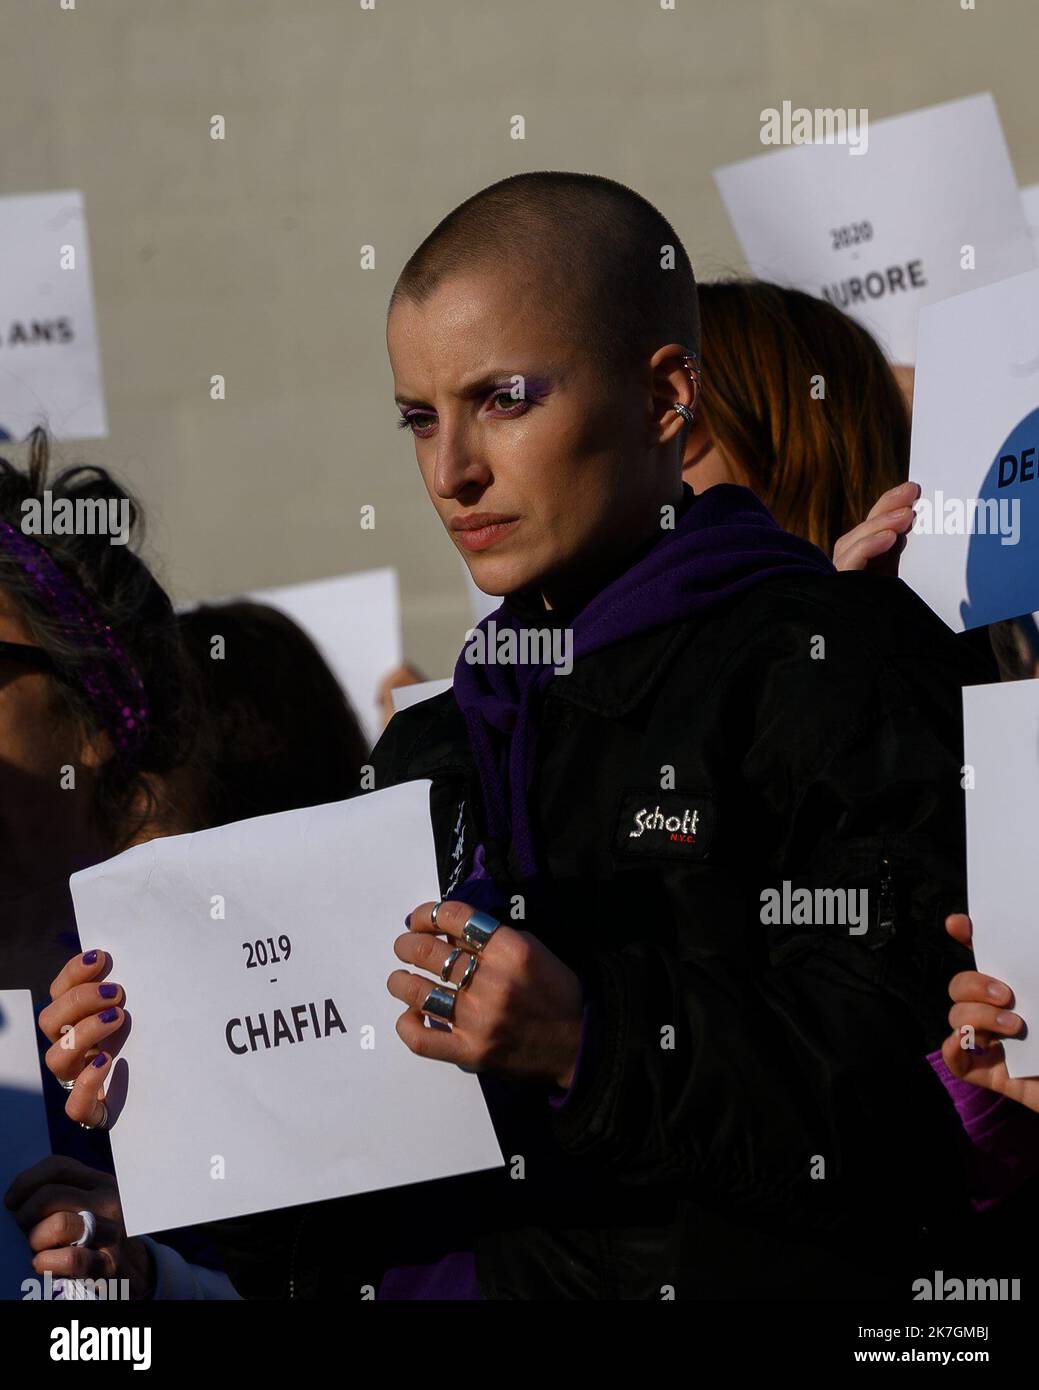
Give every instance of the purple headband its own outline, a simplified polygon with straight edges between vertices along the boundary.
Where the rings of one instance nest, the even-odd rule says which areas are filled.
[[[135,763],[148,733],[148,702],[140,675],[115,638],[110,625],[103,622],[85,594],[57,565],[46,549],[27,538],[19,529],[0,519],[0,544],[29,578],[50,616],[60,624],[66,637],[81,647],[100,649],[96,659],[85,662],[75,677],[83,688],[99,722],[111,738],[117,754],[124,762]]]

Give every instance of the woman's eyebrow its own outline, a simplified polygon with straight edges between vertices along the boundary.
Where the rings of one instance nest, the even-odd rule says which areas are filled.
[[[525,390],[545,391],[558,382],[563,374],[553,371],[549,374],[542,368],[537,375],[524,373],[511,368],[482,372],[479,376],[461,385],[453,394],[460,399],[479,399],[495,387],[508,388],[516,381],[521,382]],[[395,399],[397,406],[431,408],[427,402],[399,394]]]
[[[551,369],[542,368],[535,374],[520,371],[513,367],[481,373],[479,377],[462,386],[456,394],[463,399],[477,398],[486,394],[494,388],[512,388],[514,383],[522,383],[524,390],[536,388],[543,391],[560,380],[561,373]]]

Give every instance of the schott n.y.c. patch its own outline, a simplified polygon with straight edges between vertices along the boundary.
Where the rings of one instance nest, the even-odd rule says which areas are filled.
[[[637,855],[683,859],[694,861],[707,857],[714,834],[715,814],[714,802],[710,798],[689,796],[676,791],[625,792],[621,803],[614,843],[615,850]]]

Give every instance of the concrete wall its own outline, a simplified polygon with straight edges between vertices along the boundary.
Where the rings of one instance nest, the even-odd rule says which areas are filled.
[[[79,187],[85,192],[111,432],[108,441],[62,447],[63,456],[106,463],[130,479],[151,513],[151,552],[178,599],[218,594],[392,563],[401,569],[407,652],[432,675],[447,674],[470,616],[457,557],[433,518],[417,475],[410,439],[397,429],[383,338],[386,299],[402,262],[436,221],[470,192],[512,171],[549,167],[601,172],[636,186],[674,221],[702,277],[743,264],[710,174],[716,165],[760,152],[760,110],[781,104],[868,107],[871,120],[985,89],[995,92],[1020,183],[1039,182],[1035,61],[1039,24],[1037,0],[979,0],[973,13],[951,0],[677,0],[669,12],[656,0],[382,0],[366,11],[357,0],[74,0],[0,1],[5,60],[0,113],[0,193]],[[227,400],[210,400],[211,374],[227,377]],[[359,508],[375,504],[375,531],[360,531]],[[376,269],[359,269],[359,247],[375,245]],[[226,117],[227,140],[209,139],[212,115]],[[509,119],[525,116],[526,140],[510,139]]]

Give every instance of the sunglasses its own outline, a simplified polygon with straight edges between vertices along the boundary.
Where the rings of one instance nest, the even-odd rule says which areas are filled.
[[[56,665],[52,657],[42,647],[5,641],[0,641],[0,662],[10,660],[28,669],[51,674],[58,674]]]

